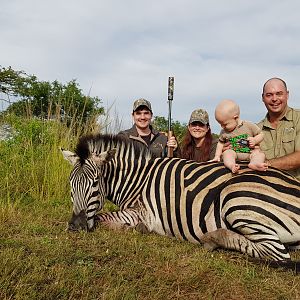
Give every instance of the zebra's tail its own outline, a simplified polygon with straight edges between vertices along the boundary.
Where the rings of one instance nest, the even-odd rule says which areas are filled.
[[[272,268],[281,269],[285,271],[291,271],[295,273],[296,275],[300,275],[300,261],[284,260],[274,261],[276,260],[267,260],[255,258],[249,258],[249,261],[251,261],[256,264],[262,264]]]

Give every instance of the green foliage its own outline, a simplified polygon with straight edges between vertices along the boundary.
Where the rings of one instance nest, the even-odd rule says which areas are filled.
[[[35,76],[31,76],[27,75],[24,71],[15,71],[10,67],[7,68],[0,66],[0,86],[1,92],[9,96],[15,96],[20,95],[27,94],[26,90],[27,90],[30,82],[36,80]]]
[[[52,119],[54,116],[59,119],[66,118],[71,122],[71,120],[78,122],[86,123],[96,116],[104,113],[104,109],[101,105],[101,100],[97,97],[91,97],[83,94],[75,79],[65,84],[60,83],[57,81],[51,82],[43,81],[39,81],[35,75],[28,75],[23,71],[15,71],[10,67],[0,67],[0,84],[1,92],[7,96],[7,100],[10,104],[5,113],[13,113],[19,116],[23,116],[30,117],[34,116],[44,119]],[[18,101],[11,101],[11,97]]]
[[[186,123],[182,123],[182,124],[178,121],[174,121],[172,120],[171,124],[173,133],[176,137],[179,142],[181,142],[184,136],[187,129],[187,125]],[[165,117],[159,116],[155,116],[153,121],[152,123],[153,127],[159,131],[166,132],[168,132],[168,121]]]

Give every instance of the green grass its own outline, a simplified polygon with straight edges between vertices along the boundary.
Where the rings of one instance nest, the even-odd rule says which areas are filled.
[[[252,264],[246,256],[238,253],[222,251],[208,252],[200,246],[153,234],[143,235],[134,231],[117,232],[102,228],[90,233],[70,233],[65,230],[70,216],[71,206],[66,201],[59,204],[49,203],[33,203],[16,208],[1,208],[0,230],[1,234],[0,245],[0,299],[168,299],[300,299],[300,278],[289,272],[272,269],[265,266]]]
[[[68,177],[71,167],[63,159],[58,147],[72,148],[77,137],[72,135],[66,128],[56,124],[49,125],[31,120],[15,120],[11,121],[22,133],[14,142],[0,142],[0,299],[150,299],[281,299],[300,299],[300,277],[292,273],[251,263],[246,256],[235,252],[223,251],[208,252],[201,246],[153,234],[143,235],[134,231],[113,231],[100,227],[90,233],[81,232],[73,233],[66,231],[67,223],[70,218],[72,207],[70,202]],[[293,253],[293,258],[300,260],[300,253]],[[113,209],[113,205],[107,204],[106,209]]]

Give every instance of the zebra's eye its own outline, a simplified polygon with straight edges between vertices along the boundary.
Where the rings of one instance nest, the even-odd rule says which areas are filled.
[[[96,180],[94,181],[92,186],[95,187],[98,185],[99,181],[100,180]]]

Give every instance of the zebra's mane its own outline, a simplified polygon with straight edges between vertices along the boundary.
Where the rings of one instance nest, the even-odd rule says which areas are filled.
[[[77,145],[75,149],[75,153],[79,156],[81,164],[83,164],[86,159],[90,157],[92,153],[98,154],[105,151],[109,150],[113,148],[117,148],[117,152],[121,153],[120,150],[128,150],[132,152],[136,158],[148,158],[148,159],[152,158],[152,154],[147,148],[142,145],[138,145],[130,140],[122,136],[115,135],[109,134],[88,134],[80,137]]]

